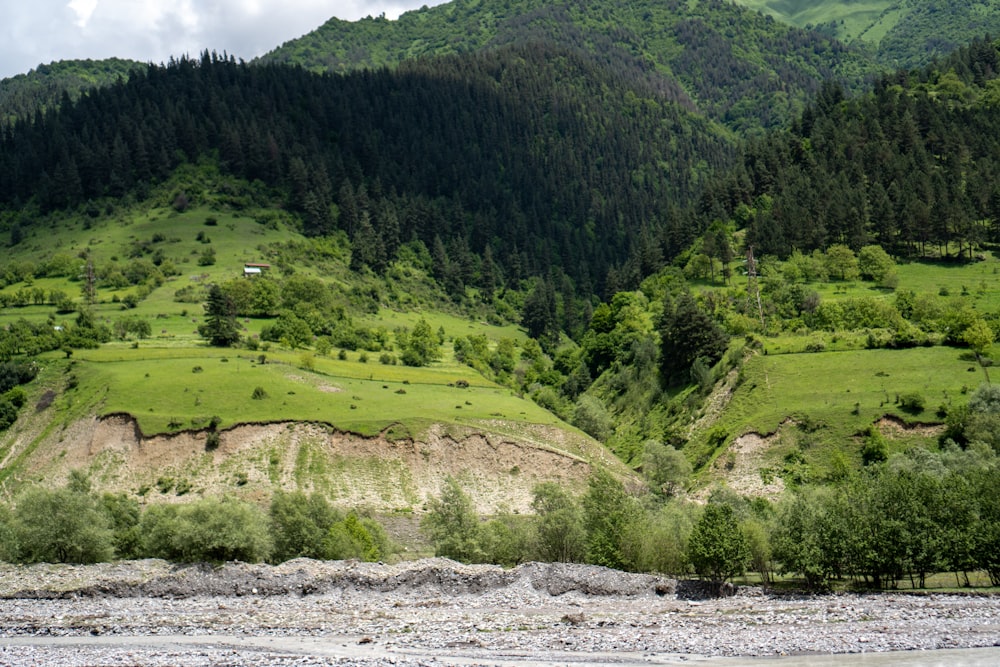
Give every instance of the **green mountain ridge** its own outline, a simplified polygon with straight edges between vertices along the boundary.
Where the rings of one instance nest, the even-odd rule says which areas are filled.
[[[346,72],[361,67],[394,66],[409,59],[447,54],[461,54],[541,40],[584,52],[617,68],[627,79],[653,76],[668,90],[682,90],[701,112],[732,127],[742,129],[781,125],[796,111],[824,78],[836,77],[857,85],[873,68],[864,55],[821,35],[780,24],[767,17],[718,0],[689,3],[644,0],[623,5],[611,2],[572,2],[544,3],[537,0],[512,0],[501,3],[462,0],[402,14],[395,22],[381,18],[350,22],[332,20],[308,35],[289,42],[261,58],[262,62],[295,63],[316,71]]]
[[[870,46],[879,62],[886,66],[906,69],[926,64],[935,58],[945,56],[974,38],[1000,34],[1000,2],[989,0],[970,2],[950,0],[878,0],[866,2],[829,2],[825,0],[741,0],[739,4],[765,13],[780,21],[805,28],[813,28],[849,44]]]

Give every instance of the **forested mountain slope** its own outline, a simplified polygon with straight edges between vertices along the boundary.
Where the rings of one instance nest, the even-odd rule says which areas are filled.
[[[12,127],[0,137],[0,202],[13,211],[30,202],[45,211],[145,192],[183,162],[214,154],[231,174],[282,190],[289,209],[301,215],[306,233],[319,236],[341,228],[363,247],[360,263],[383,271],[401,242],[417,238],[437,254],[439,278],[455,290],[474,280],[476,256],[490,248],[511,279],[562,271],[587,295],[600,287],[610,267],[624,259],[641,237],[656,238],[660,230],[672,230],[671,252],[679,252],[692,232],[674,209],[692,200],[707,172],[728,164],[733,149],[714,127],[664,96],[654,82],[622,81],[610,67],[577,52],[540,42],[479,53],[408,62],[395,69],[370,70],[344,75],[319,75],[287,66],[250,66],[210,56],[147,68],[128,82],[94,92],[74,104]],[[30,218],[13,216],[18,225],[30,225]]]
[[[44,110],[58,104],[65,94],[71,99],[77,99],[83,91],[113,83],[120,78],[127,79],[131,73],[145,66],[134,61],[113,58],[102,60],[71,60],[42,65],[27,73],[0,80],[0,124],[32,114],[38,109]]]
[[[478,0],[460,0],[406,13],[394,22],[378,17],[351,23],[334,19],[308,35],[289,42],[262,58],[264,62],[296,63],[315,71],[348,71],[362,67],[393,66],[408,59],[438,54],[466,53],[541,40],[590,54],[612,66],[627,80],[655,76],[666,90],[676,91],[678,86],[701,112],[736,129],[781,125],[826,78],[844,79],[854,86],[873,66],[864,55],[822,35],[781,24],[759,14],[719,0],[693,2],[645,0],[630,3],[521,0],[485,3]]]
[[[888,67],[908,68],[928,63],[934,58],[947,55],[973,38],[1000,34],[1000,3],[996,0],[876,0],[869,2],[814,0],[740,0],[739,4],[762,11],[780,21],[807,28],[813,28],[849,44],[870,45],[880,63]]]
[[[788,132],[777,133],[748,145],[740,177],[731,180],[751,185],[740,197],[743,203],[730,211],[747,229],[747,242],[760,252],[786,257],[794,250],[806,252],[840,242],[856,249],[874,241],[896,256],[965,254],[968,259],[977,243],[998,240],[997,221],[1000,217],[1000,190],[997,185],[1000,172],[1000,80],[1000,60],[996,44],[979,41],[926,69],[879,78],[872,93],[849,97],[837,85],[829,85]]]

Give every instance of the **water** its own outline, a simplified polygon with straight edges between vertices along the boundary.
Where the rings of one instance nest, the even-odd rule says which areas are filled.
[[[1000,646],[991,648],[893,652],[837,655],[813,655],[770,658],[748,658],[716,659],[703,663],[693,663],[714,667],[1000,667]]]

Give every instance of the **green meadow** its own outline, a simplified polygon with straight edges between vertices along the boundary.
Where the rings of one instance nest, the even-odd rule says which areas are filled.
[[[739,0],[738,4],[772,16],[777,20],[800,27],[834,24],[836,28],[836,35],[841,41],[849,42],[859,38],[865,41],[876,43],[895,25],[901,15],[897,8],[899,3],[892,0],[863,0],[856,2],[813,0]]]
[[[415,368],[321,358],[308,352],[255,354],[247,351],[200,348],[107,347],[97,350],[82,350],[73,355],[73,371],[79,383],[75,391],[82,395],[100,395],[101,414],[124,412],[135,416],[143,432],[149,434],[192,428],[205,428],[213,417],[218,417],[220,429],[242,422],[306,421],[326,423],[340,430],[372,435],[392,428],[395,435],[412,435],[431,423],[466,423],[497,418],[541,424],[560,424],[559,420],[528,400],[517,397],[511,391],[487,381],[466,366],[450,365]]]
[[[809,353],[756,355],[748,360],[740,371],[738,384],[715,427],[692,440],[690,452],[705,464],[726,453],[719,445],[744,434],[780,435],[765,454],[764,462],[779,470],[791,460],[807,466],[812,475],[828,475],[838,458],[859,466],[862,434],[883,417],[893,417],[901,426],[888,436],[890,451],[900,451],[912,446],[936,446],[935,432],[918,427],[943,422],[938,409],[965,404],[968,394],[986,380],[983,371],[963,350],[942,346],[894,350],[852,350]],[[917,395],[925,405],[919,412],[904,409],[905,397]]]

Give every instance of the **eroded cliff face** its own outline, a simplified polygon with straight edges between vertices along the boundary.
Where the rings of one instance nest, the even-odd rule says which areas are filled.
[[[369,437],[338,431],[324,424],[298,423],[241,424],[218,432],[217,445],[210,443],[208,429],[145,436],[129,414],[84,419],[33,449],[23,464],[23,477],[59,484],[74,469],[89,471],[95,490],[140,494],[148,502],[180,502],[203,495],[234,495],[251,500],[265,501],[276,489],[323,492],[337,506],[383,512],[420,511],[428,497],[437,495],[447,475],[457,477],[473,498],[479,512],[490,514],[502,508],[529,513],[532,488],[540,482],[550,480],[581,488],[591,471],[591,462],[560,447],[576,435],[555,429],[518,425],[517,435],[498,435],[499,424],[476,426],[433,426],[417,438],[394,439],[383,435]]]

